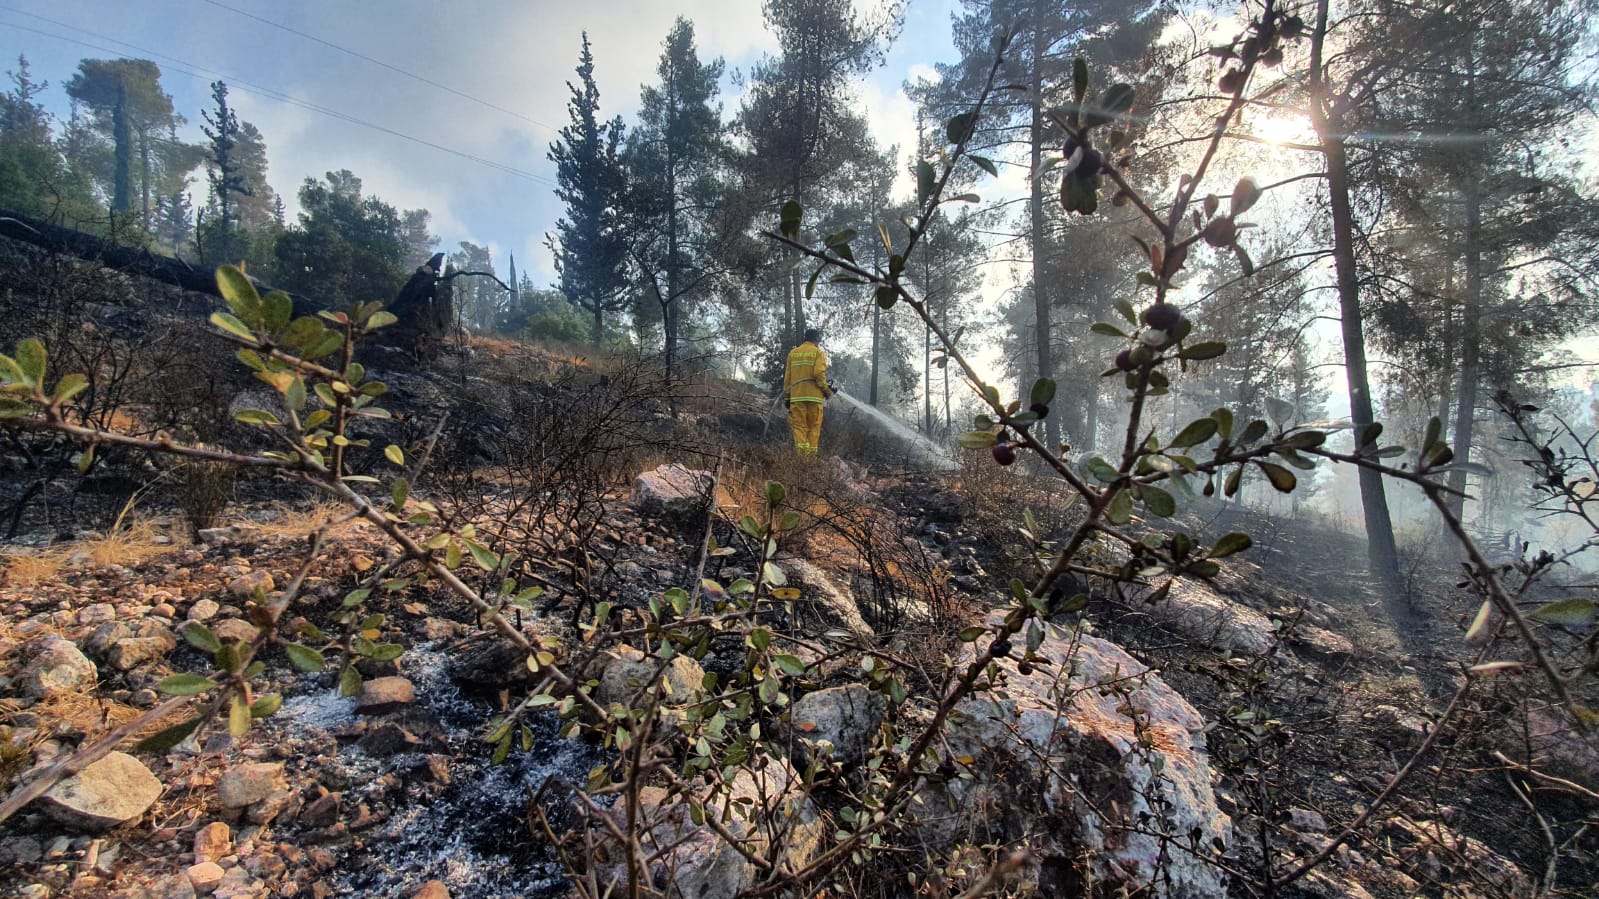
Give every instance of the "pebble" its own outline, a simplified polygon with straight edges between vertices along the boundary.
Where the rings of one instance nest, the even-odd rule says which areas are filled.
[[[194,836],[193,852],[196,862],[214,862],[228,855],[232,848],[232,835],[230,826],[223,822],[211,822],[198,830]]]
[[[192,865],[185,871],[190,883],[197,894],[202,895],[208,895],[214,892],[224,879],[225,872],[219,865],[213,862],[207,861]]]

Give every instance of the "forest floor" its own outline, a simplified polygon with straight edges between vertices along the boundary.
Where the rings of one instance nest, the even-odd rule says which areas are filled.
[[[465,606],[432,588],[412,584],[381,600],[382,640],[406,647],[397,660],[360,663],[365,679],[403,678],[411,690],[373,700],[338,695],[334,672],[300,673],[272,653],[260,688],[283,694],[283,708],[236,740],[219,727],[145,760],[162,787],[149,811],[122,825],[86,831],[30,808],[6,823],[0,841],[0,894],[30,897],[535,896],[564,893],[562,871],[529,805],[548,777],[579,785],[605,756],[594,746],[557,737],[550,719],[530,750],[493,766],[484,730],[532,682],[526,670]],[[1452,583],[1444,555],[1417,565],[1407,593],[1420,625],[1401,635],[1386,617],[1381,585],[1361,574],[1362,541],[1325,524],[1211,504],[1182,520],[1198,534],[1250,531],[1256,543],[1205,590],[1223,612],[1209,629],[1169,618],[1116,589],[1097,588],[1082,618],[1156,670],[1207,718],[1219,806],[1234,820],[1233,894],[1259,895],[1260,870],[1281,872],[1314,853],[1362,812],[1428,735],[1463,677],[1463,630],[1476,602]],[[831,459],[806,468],[788,458],[779,423],[764,440],[756,400],[718,407],[736,388],[707,384],[678,421],[653,406],[627,421],[642,438],[586,497],[593,532],[584,569],[548,569],[539,613],[517,623],[529,633],[565,634],[584,593],[628,607],[693,578],[702,534],[640,512],[630,500],[631,477],[668,460],[722,473],[734,502],[746,501],[767,476],[786,481],[815,521],[788,548],[849,597],[884,641],[936,655],[963,623],[1004,601],[1008,583],[1037,564],[1014,532],[1019,507],[1033,508],[1051,534],[1071,515],[1049,484],[972,459],[951,472],[903,468],[872,433],[832,433]],[[193,542],[173,497],[149,496],[113,529],[122,496],[80,497],[79,519],[29,517],[5,559],[0,595],[0,794],[71,749],[157,705],[159,681],[208,660],[172,633],[183,621],[202,621],[219,633],[247,627],[243,603],[259,589],[281,589],[305,563],[308,534],[334,520],[336,510],[272,481],[243,482],[218,522]],[[1385,810],[1320,870],[1277,896],[1523,896],[1546,862],[1550,822],[1568,839],[1566,859],[1593,858],[1599,835],[1579,829],[1589,811],[1565,794],[1541,794],[1532,808],[1508,778],[1482,775],[1492,751],[1536,742],[1537,712],[1520,677],[1491,682]],[[325,625],[365,574],[399,554],[373,527],[350,522],[331,527],[293,614]],[[440,471],[439,496],[484,510],[522,495],[488,436],[500,425],[490,419],[449,451],[460,464]],[[80,647],[96,668],[80,686],[40,698],[23,689],[31,659],[54,636]],[[541,390],[582,395],[587,405],[617,377],[541,355]],[[420,413],[455,390],[471,394],[464,366],[454,373],[398,373],[392,380],[415,398],[418,434],[428,429]],[[1568,861],[1560,882],[1567,895],[1595,895],[1593,870]],[[925,634],[906,609],[933,594],[946,634]],[[893,548],[893,578],[860,559]],[[733,578],[752,562],[735,554],[712,574]],[[13,453],[3,460],[18,485],[31,461]],[[816,626],[825,628],[837,610],[814,608]],[[72,477],[60,474],[50,488],[65,496]],[[824,587],[798,579],[808,597]],[[882,895],[912,895],[888,884]]]

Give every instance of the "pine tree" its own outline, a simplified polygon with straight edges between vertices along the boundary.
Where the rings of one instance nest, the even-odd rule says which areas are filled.
[[[235,257],[238,247],[238,198],[248,195],[249,191],[239,161],[240,126],[236,113],[227,103],[228,89],[226,83],[219,80],[211,84],[215,109],[204,112],[202,131],[210,141],[208,175],[211,193],[210,203],[214,213],[210,219],[210,232],[204,239],[211,254],[218,259],[229,259]]]
[[[555,233],[547,238],[553,252],[563,294],[592,316],[591,341],[597,345],[603,342],[605,315],[625,309],[627,279],[623,270],[628,248],[622,226],[622,209],[626,184],[620,150],[625,130],[619,117],[603,123],[599,118],[599,92],[593,78],[594,60],[589,38],[585,31],[577,71],[578,83],[568,82],[570,123],[561,129],[558,140],[549,148],[548,158],[557,165],[557,195],[566,205],[566,215],[556,222]]]

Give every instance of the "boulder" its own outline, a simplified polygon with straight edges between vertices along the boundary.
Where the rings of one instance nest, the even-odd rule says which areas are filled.
[[[24,669],[20,678],[20,685],[25,695],[43,699],[62,694],[92,689],[98,679],[97,667],[79,650],[76,644],[60,636],[50,635],[38,642],[32,659]]]
[[[634,483],[632,502],[641,515],[678,522],[688,522],[703,516],[710,503],[710,493],[716,477],[710,472],[690,469],[677,463],[668,463],[637,476]]]
[[[119,752],[112,752],[55,785],[41,797],[42,808],[48,816],[68,826],[96,832],[106,830],[141,817],[163,793],[160,781],[135,757]]]
[[[1172,588],[1165,598],[1152,604],[1146,601],[1153,591],[1146,587],[1124,588],[1124,596],[1130,607],[1147,615],[1155,621],[1190,639],[1217,650],[1254,654],[1268,650],[1275,640],[1275,629],[1270,619],[1256,611],[1222,596],[1205,584],[1181,577],[1173,583]]]
[[[797,558],[784,558],[779,564],[790,582],[798,581],[806,587],[801,601],[811,601],[813,609],[834,620],[865,640],[870,641],[876,638],[876,633],[862,615],[859,605],[851,594],[837,585],[827,573],[809,560]]]
[[[111,666],[119,670],[126,671],[147,663],[161,660],[176,647],[176,638],[169,632],[164,632],[157,636],[133,637],[116,642],[107,650],[106,659]]]
[[[861,684],[849,684],[820,690],[807,694],[794,702],[790,716],[791,726],[795,737],[819,746],[825,741],[833,747],[828,758],[842,765],[858,764],[864,760],[883,722],[886,711],[886,697]]]
[[[1045,895],[1083,895],[1091,881],[1095,895],[1130,894],[1175,898],[1226,895],[1226,875],[1205,861],[1231,841],[1231,820],[1217,808],[1205,746],[1205,721],[1185,699],[1120,647],[1082,631],[1044,624],[1042,643],[1023,675],[1015,657],[998,660],[1001,683],[958,705],[943,745],[951,761],[966,765],[973,776],[930,785],[916,799],[917,831],[939,853],[960,844],[1032,840],[1034,873]],[[975,658],[976,643],[967,645],[961,665]],[[1181,841],[1183,850],[1169,850],[1167,839]],[[993,614],[990,628],[1003,623],[1003,613]]]
[[[355,713],[362,715],[383,715],[409,706],[415,703],[414,687],[408,679],[398,676],[387,676],[374,678],[363,681],[356,704]]]
[[[601,672],[595,698],[603,705],[614,703],[628,704],[641,687],[654,678],[661,665],[659,659],[649,658],[640,650],[623,644],[607,653],[609,659]],[[676,655],[668,662],[660,673],[664,686],[663,703],[667,705],[682,705],[689,701],[701,691],[705,672],[698,662],[684,655]]]

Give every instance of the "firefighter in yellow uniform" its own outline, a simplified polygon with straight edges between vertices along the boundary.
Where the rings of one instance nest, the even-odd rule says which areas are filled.
[[[804,342],[789,352],[784,380],[784,390],[796,451],[801,457],[813,457],[817,455],[823,414],[823,402],[834,393],[826,380],[827,358],[819,345],[823,335],[815,328],[805,331]]]

